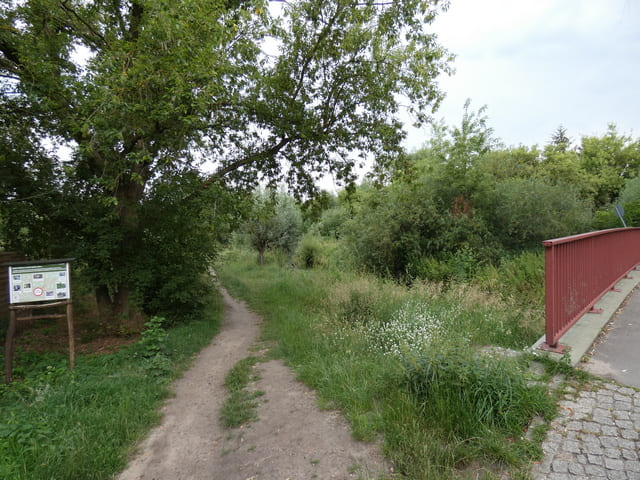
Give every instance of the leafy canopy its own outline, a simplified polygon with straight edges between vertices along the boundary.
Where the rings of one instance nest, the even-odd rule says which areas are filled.
[[[78,257],[93,285],[124,314],[128,309],[128,297],[137,284],[131,263],[143,254],[147,239],[161,231],[164,241],[153,238],[153,243],[176,244],[173,214],[202,219],[206,202],[179,206],[175,202],[190,202],[210,188],[224,196],[232,188],[254,186],[259,180],[284,181],[295,191],[313,190],[313,180],[330,169],[342,181],[350,181],[355,160],[371,155],[383,164],[398,155],[404,134],[399,120],[400,102],[408,103],[418,122],[425,122],[442,97],[434,78],[447,69],[448,56],[428,28],[444,2],[423,0],[381,2],[370,0],[304,0],[271,4],[265,0],[93,0],[5,1],[0,8],[0,125],[9,140],[4,158],[12,174],[3,185],[1,218],[16,218],[7,235],[8,247],[43,256],[63,253]],[[165,227],[147,226],[143,216],[169,200],[161,185],[175,184],[180,176],[181,198],[172,198],[166,217],[156,219]],[[70,158],[58,158],[51,143],[68,149]],[[197,172],[205,159],[212,167],[207,175]],[[18,205],[34,213],[29,217],[17,214]],[[43,166],[34,173],[28,173],[34,160]],[[37,248],[34,243],[35,231],[43,235]]]

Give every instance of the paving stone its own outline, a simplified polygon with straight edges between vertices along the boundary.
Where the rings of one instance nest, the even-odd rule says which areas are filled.
[[[593,422],[583,422],[583,431],[590,433],[597,434],[601,433],[601,428],[600,424]]]
[[[622,460],[605,457],[604,460],[605,467],[609,470],[624,471],[625,467],[625,463]]]
[[[611,412],[611,410],[607,408],[607,409],[599,407],[596,407],[593,411],[593,415],[596,416],[610,416]]]
[[[633,472],[640,473],[640,462],[632,460],[628,460],[624,462],[625,464],[625,469],[628,471]]]
[[[583,465],[579,463],[569,463],[568,469],[570,474],[575,475],[583,475],[585,474],[585,470]]]
[[[582,436],[580,432],[574,431],[567,431],[566,433],[566,437],[564,437],[568,440],[581,440]]]
[[[566,429],[570,431],[579,431],[583,429],[583,423],[580,421],[572,420],[574,421],[569,421],[565,426]]]
[[[616,436],[618,435],[618,431],[617,427],[612,426],[608,425],[602,425],[601,430],[603,435],[610,436]]]
[[[566,396],[562,401],[558,419],[551,423],[551,429],[543,445],[543,451],[547,454],[544,460],[535,466],[532,472],[534,479],[567,480],[595,479],[618,480],[640,480],[640,393],[630,388],[609,383],[597,382],[592,384],[593,391],[582,390],[577,397]]]
[[[588,454],[597,455],[601,455],[603,454],[603,450],[599,443],[593,442],[585,442],[587,441],[583,442],[582,449]]]
[[[586,474],[592,477],[606,477],[606,471],[603,467],[594,465],[587,465],[586,464],[585,469]]]
[[[631,412],[633,409],[632,403],[630,401],[628,402],[623,402],[618,401],[614,402],[614,410],[620,411]]]
[[[637,447],[634,441],[622,438],[618,438],[618,445],[620,448],[631,449],[635,449],[639,448]]]
[[[549,480],[573,480],[572,476],[566,473],[552,473],[546,478]]]
[[[631,399],[629,395],[621,392],[619,388],[618,390],[613,396],[614,400],[619,401],[631,401]]]
[[[609,470],[608,472],[607,470],[607,479],[610,480],[627,480],[627,477],[626,472],[622,471]]]
[[[553,457],[549,456],[545,456],[545,458],[539,463],[535,466],[534,470],[543,474],[548,474],[551,470],[551,466],[553,459]]]
[[[614,420],[611,416],[594,416],[593,421],[598,423],[602,426],[613,426],[615,425]]]
[[[575,440],[565,440],[565,441],[562,446],[562,447],[565,451],[570,452],[576,454],[580,454],[582,450],[581,449],[580,442]]]
[[[552,463],[551,468],[553,472],[560,473],[564,473],[568,472],[568,462],[564,460],[554,460]]]
[[[631,415],[630,411],[615,409],[614,409],[611,416],[615,419],[618,420],[618,419],[623,420],[629,420],[631,419]]]
[[[617,437],[609,436],[604,436],[600,437],[600,443],[601,443],[603,447],[608,448],[616,448],[619,446],[619,442]]]
[[[633,422],[629,420],[624,420],[616,419],[615,422],[616,426],[623,429],[634,429]]]
[[[604,452],[604,456],[608,458],[615,459],[617,459],[621,458],[621,453],[620,449],[616,447],[617,448],[605,448]]]

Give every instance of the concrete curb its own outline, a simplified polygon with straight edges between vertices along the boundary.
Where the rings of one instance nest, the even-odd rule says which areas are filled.
[[[604,310],[602,314],[586,313],[560,338],[559,343],[569,347],[570,364],[575,367],[588,352],[602,330],[611,320],[618,311],[622,304],[640,282],[640,270],[631,270],[628,274],[629,278],[624,278],[617,283],[615,287],[621,291],[609,291],[596,303],[595,308]],[[560,360],[563,355],[538,349],[545,340],[544,334],[529,350],[538,355],[546,355],[555,360]]]

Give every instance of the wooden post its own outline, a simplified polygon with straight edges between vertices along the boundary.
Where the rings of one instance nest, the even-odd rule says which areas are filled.
[[[16,322],[16,313],[14,309],[10,309],[10,319],[5,342],[5,383],[7,384],[11,383],[12,377],[13,347],[14,345],[14,338]]]
[[[20,320],[34,320],[48,318],[61,318],[66,317],[69,337],[69,361],[70,369],[73,370],[75,366],[75,350],[74,331],[72,309],[72,299],[40,305],[16,305],[10,306],[10,320],[5,343],[5,381],[8,385],[12,380],[12,367],[14,352],[14,339],[16,326],[16,322]],[[33,315],[30,310],[37,310],[59,306],[66,305],[66,314],[51,314]],[[27,312],[27,316],[18,317],[16,312]]]
[[[9,289],[9,305],[10,319],[5,344],[5,380],[8,385],[12,379],[12,368],[14,352],[14,342],[16,323],[21,320],[34,320],[46,318],[61,318],[66,317],[69,337],[69,366],[72,371],[75,366],[75,349],[73,315],[72,309],[70,263],[73,258],[17,262],[9,262],[0,266],[8,266],[7,285]],[[63,314],[52,313],[39,315],[32,311],[65,305],[67,313]]]
[[[74,370],[75,361],[74,332],[73,320],[72,311],[72,302],[70,298],[67,303],[66,310],[69,340],[69,352],[70,370]]]

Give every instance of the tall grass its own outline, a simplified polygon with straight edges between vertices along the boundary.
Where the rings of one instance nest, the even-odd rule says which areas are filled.
[[[126,465],[127,456],[132,446],[159,418],[159,406],[169,393],[168,384],[190,363],[191,357],[208,343],[217,330],[222,313],[222,301],[217,295],[210,303],[205,318],[164,330],[157,319],[145,340],[109,355],[77,355],[75,371],[69,372],[66,356],[61,353],[43,354],[16,352],[13,384],[0,386],[0,478],[20,480],[47,479],[109,479]]]
[[[529,346],[540,333],[531,325],[523,325],[518,311],[498,297],[469,285],[458,287],[449,285],[446,291],[429,283],[415,284],[411,288],[343,270],[281,268],[273,264],[257,268],[253,256],[240,251],[228,255],[218,268],[220,278],[233,294],[242,297],[265,318],[263,334],[265,339],[277,341],[278,350],[305,383],[317,390],[324,406],[341,408],[351,424],[356,438],[371,440],[381,436],[387,453],[399,471],[412,479],[460,477],[472,465],[489,465],[494,469],[526,470],[527,463],[539,453],[538,447],[521,436],[532,414],[552,415],[552,401],[543,389],[528,386],[525,362],[506,361],[479,354],[479,347],[490,344],[514,348]]]

